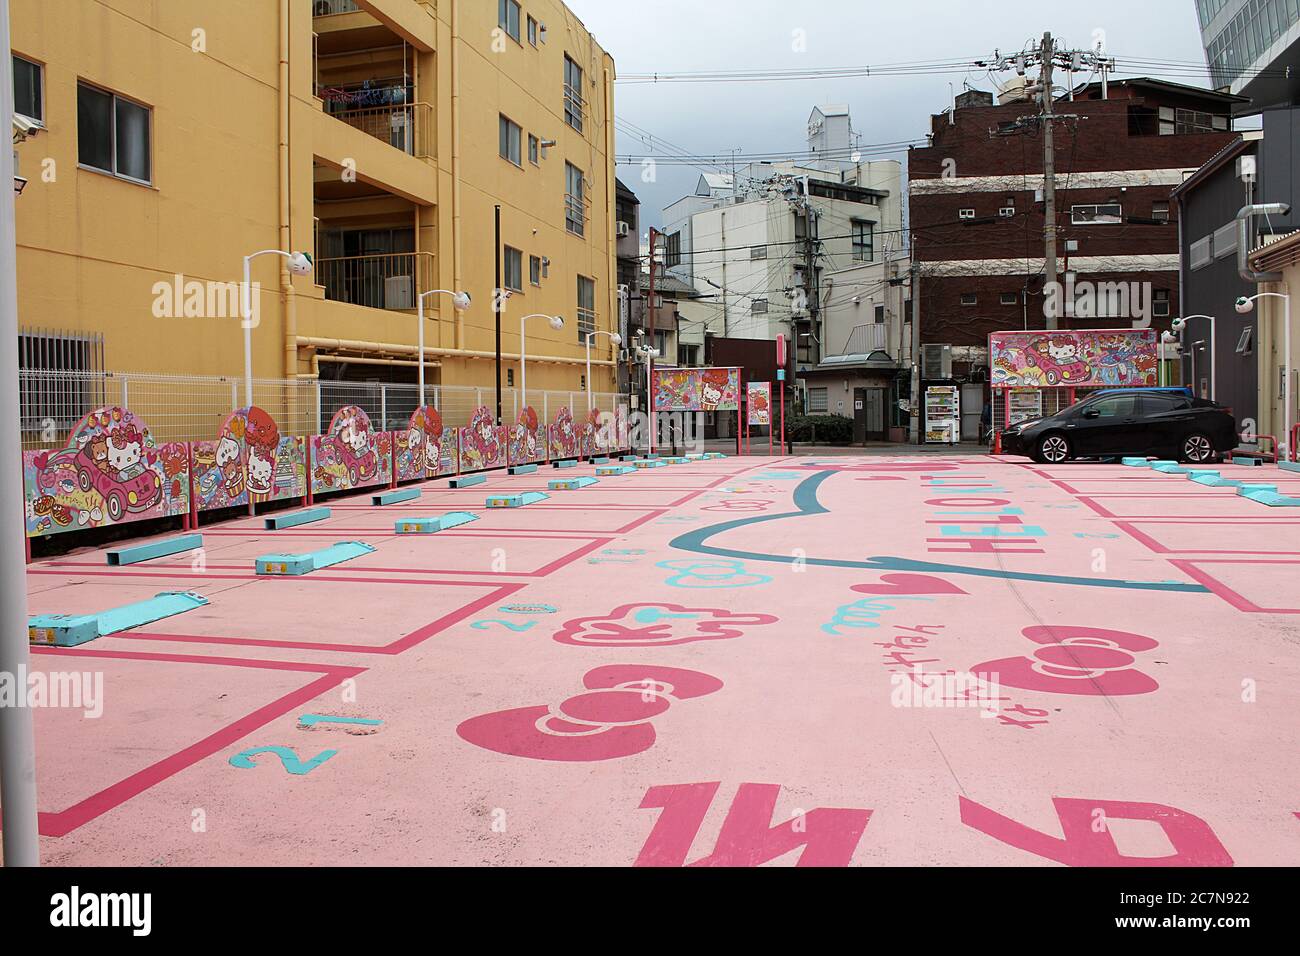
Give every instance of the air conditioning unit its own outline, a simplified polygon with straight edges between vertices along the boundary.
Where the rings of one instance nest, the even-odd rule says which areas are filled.
[[[630,236],[630,224],[624,221],[618,221],[616,224],[616,234],[619,238]]]
[[[922,378],[926,380],[940,380],[952,378],[952,346],[948,344],[922,344]]]
[[[394,112],[390,117],[390,145],[410,155],[414,155],[414,147],[413,138],[410,134],[410,117],[404,112]]]
[[[385,278],[384,283],[384,308],[392,310],[407,310],[415,308],[413,276],[394,276]]]

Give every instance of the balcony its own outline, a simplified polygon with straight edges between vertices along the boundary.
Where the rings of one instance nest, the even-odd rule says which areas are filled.
[[[897,368],[897,361],[889,352],[888,323],[874,323],[854,327],[841,353],[833,355],[825,355],[816,363],[815,370],[821,372],[855,369],[862,370],[891,370]]]
[[[433,154],[430,146],[433,110],[430,104],[420,103],[408,103],[383,106],[374,106],[326,110],[332,117],[415,158],[428,160]]]
[[[371,308],[395,311],[408,311],[416,309],[416,298],[420,293],[432,289],[435,272],[434,254],[427,252],[417,253],[399,253],[323,258],[316,263],[317,282],[325,288],[325,299]]]

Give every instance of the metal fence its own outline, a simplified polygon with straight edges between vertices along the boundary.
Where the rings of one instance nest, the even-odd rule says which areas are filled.
[[[72,428],[89,412],[108,405],[126,407],[144,420],[156,442],[215,439],[230,411],[245,406],[245,383],[241,378],[110,372],[61,372],[25,369],[19,372],[22,438],[24,451],[64,447]],[[355,404],[366,411],[378,431],[404,429],[418,404],[418,385],[304,378],[299,380],[255,379],[252,402],[272,414],[283,434],[306,435],[324,433],[338,407]],[[466,426],[479,406],[495,410],[495,387],[425,385],[425,403],[439,409],[447,426]],[[586,418],[589,394],[582,391],[547,391],[529,388],[526,403],[535,407],[541,423],[550,423],[561,406],[568,407],[577,421]],[[502,418],[507,425],[518,419],[520,400],[518,389],[502,388]],[[593,407],[611,413],[620,396],[613,393],[592,393],[590,397]]]

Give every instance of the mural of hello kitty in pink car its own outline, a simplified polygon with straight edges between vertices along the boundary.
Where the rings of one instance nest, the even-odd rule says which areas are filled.
[[[368,414],[359,406],[346,406],[335,412],[327,434],[313,438],[313,485],[316,492],[336,491],[387,483],[392,471],[392,433],[378,433],[373,430]]]
[[[188,510],[188,474],[186,446],[181,442],[157,446],[144,423],[126,408],[103,408],[89,414],[73,429],[64,448],[53,451],[30,451],[22,453],[28,536],[36,536],[145,518],[181,514]]]
[[[1038,338],[1026,353],[1026,362],[1043,370],[1047,385],[1076,384],[1090,381],[1092,373],[1080,350],[1079,342],[1074,337],[1060,336]]]

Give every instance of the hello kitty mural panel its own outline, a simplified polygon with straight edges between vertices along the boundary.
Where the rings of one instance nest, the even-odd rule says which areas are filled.
[[[389,483],[391,477],[392,465],[392,434],[374,431],[368,415],[360,406],[344,406],[335,413],[327,434],[312,437],[312,481],[314,493],[354,489]]]
[[[188,446],[184,443],[156,444],[144,422],[127,409],[109,406],[90,413],[73,428],[64,449],[23,452],[26,535],[33,537],[181,514],[189,511],[189,479]]]
[[[234,411],[225,421],[219,438],[215,441],[193,443],[193,452],[195,496],[198,510],[205,511],[256,503],[304,497],[306,493],[305,438],[281,435],[277,424],[268,411],[255,406]]]
[[[740,405],[740,368],[720,368],[656,369],[653,374],[654,390],[654,410],[663,412],[678,411],[737,411]]]
[[[1066,330],[992,333],[989,338],[991,384],[995,387],[1132,387],[1156,385],[1158,361],[1157,334],[1155,329],[1112,329],[1108,330]]]

